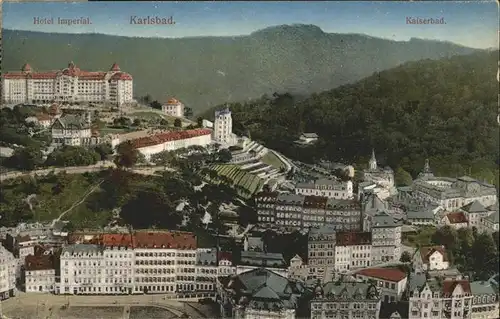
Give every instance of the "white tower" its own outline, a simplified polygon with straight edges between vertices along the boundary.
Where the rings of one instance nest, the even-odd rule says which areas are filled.
[[[231,145],[233,140],[232,136],[232,119],[231,112],[228,108],[215,112],[214,131],[214,140],[218,143],[222,144]]]
[[[374,150],[372,148],[372,154],[371,158],[369,162],[369,169],[373,171],[376,170],[377,170],[377,163]]]

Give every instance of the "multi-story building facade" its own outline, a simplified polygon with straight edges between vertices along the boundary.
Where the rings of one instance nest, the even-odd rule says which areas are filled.
[[[13,254],[2,246],[0,244],[0,300],[7,299],[16,295],[17,291],[16,286],[16,275],[17,261]]]
[[[288,279],[264,268],[258,268],[240,274],[231,276],[219,277],[217,281],[217,295],[216,299],[220,306],[221,318],[233,318],[237,319],[250,318],[262,318],[293,319],[301,317],[297,312],[301,304],[301,296],[307,292],[307,288],[299,282],[294,280]]]
[[[174,98],[170,98],[166,103],[162,105],[162,112],[163,112],[168,115],[176,117],[184,117],[184,113],[185,109],[184,104]]]
[[[221,144],[225,146],[229,146],[234,144],[235,138],[232,132],[232,117],[231,112],[227,107],[226,109],[220,110],[215,112],[215,118],[213,128],[213,137],[214,141]]]
[[[336,199],[342,199],[347,200],[354,199],[353,186],[352,181],[341,181],[325,179],[319,179],[315,181],[307,183],[299,183],[295,185],[295,193],[306,196],[319,196]]]
[[[414,255],[412,260],[415,273],[422,273],[427,271],[442,270],[448,269],[450,265],[447,253],[444,246],[429,246],[425,247],[420,247]]]
[[[314,319],[333,318],[331,319],[343,318],[378,319],[380,310],[381,302],[379,292],[376,286],[370,283],[350,282],[329,282],[322,286],[318,284],[314,291],[315,296],[310,303],[310,310],[311,308],[310,318]]]
[[[336,232],[335,253],[335,272],[337,275],[349,272],[350,270],[368,267],[373,265],[372,262],[372,240],[370,232]]]
[[[56,283],[56,270],[58,274],[58,256],[48,251],[43,251],[34,255],[30,255],[25,258],[24,273],[24,286],[26,292],[30,292],[51,293],[55,291]]]
[[[498,209],[488,216],[481,219],[481,227],[482,231],[484,231],[490,233],[498,232],[500,228],[500,224],[499,223],[500,219],[500,215]]]
[[[372,264],[376,264],[393,261],[399,261],[401,254],[401,239],[402,223],[383,211],[377,213],[372,217],[369,231],[372,233]]]
[[[357,279],[363,282],[370,282],[376,284],[380,292],[381,299],[386,302],[396,302],[401,299],[407,285],[407,274],[398,268],[368,268],[357,271],[354,276]]]
[[[472,310],[473,298],[469,281],[464,279],[451,279],[447,278],[441,281],[437,279],[432,279],[428,280],[421,286],[410,291],[409,306],[409,310],[408,319],[436,318],[443,319],[456,319],[471,318]]]
[[[8,102],[27,103],[47,103],[51,101],[74,102],[90,102],[97,103],[108,102],[120,105],[132,101],[132,78],[129,74],[121,72],[117,64],[114,64],[108,72],[90,72],[82,71],[71,62],[66,69],[57,71],[43,72],[34,72],[28,64],[24,65],[21,72],[8,72],[3,76],[4,92],[4,100]]]
[[[324,282],[332,281],[334,277],[335,267],[335,256],[336,230],[337,229],[325,226],[318,229],[311,229],[308,235],[308,279],[318,279]]]
[[[55,146],[71,145],[69,146],[86,146],[95,145],[100,142],[100,138],[97,132],[93,132],[91,126],[91,116],[90,111],[82,115],[78,115],[68,114],[56,119],[51,126],[52,144]]]
[[[131,140],[131,142],[136,149],[149,161],[152,155],[167,151],[171,151],[195,145],[205,147],[211,144],[211,137],[212,131],[208,129],[191,129],[193,130],[175,131],[162,133]]]
[[[497,192],[495,186],[477,180],[467,176],[457,178],[437,177],[431,172],[427,162],[423,172],[419,176],[412,184],[412,191],[405,193],[409,196],[422,202],[427,202],[436,204],[448,211],[456,210],[473,202],[477,201],[486,207],[497,203]]]
[[[197,267],[199,259],[197,260],[196,238],[192,233],[152,231],[139,231],[132,234],[104,234],[92,236],[83,244],[75,244],[64,247],[60,258],[61,276],[59,294],[122,294],[145,293],[160,293],[195,294],[197,290],[206,288],[197,282]],[[200,278],[207,277],[203,273]]]
[[[255,196],[259,225],[270,227],[276,227],[290,229],[310,229],[328,226],[338,230],[360,230],[361,226],[361,207],[357,201],[353,200],[340,200],[331,198],[316,196],[307,196],[298,194],[274,193],[261,192]]]
[[[472,319],[497,319],[499,316],[499,289],[498,285],[490,281],[475,281],[470,283],[471,292],[473,296],[472,305]]]
[[[71,61],[66,69],[46,72],[35,72],[29,64],[25,64],[20,72],[7,72],[2,75],[3,97],[5,103],[49,103],[53,101],[68,102],[72,103],[81,102],[102,103],[106,102],[118,105],[133,102],[133,80],[130,74],[121,71],[119,67],[115,62],[108,72],[89,72],[81,70]]]
[[[475,227],[481,230],[482,226],[481,223],[482,219],[487,217],[494,212],[487,208],[478,201],[474,201],[460,208],[460,211],[464,212],[466,216],[466,220],[468,221],[468,227]]]

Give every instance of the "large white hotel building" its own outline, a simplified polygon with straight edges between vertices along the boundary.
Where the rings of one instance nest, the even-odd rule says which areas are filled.
[[[60,255],[60,283],[56,285],[54,293],[59,294],[133,294],[137,293],[192,294],[211,296],[215,293],[215,281],[217,276],[233,274],[237,272],[230,261],[218,256],[216,249],[209,249],[197,248],[197,240],[195,235],[187,232],[138,231],[131,234],[115,234],[87,235],[79,240],[71,240],[72,244],[64,247]]]
[[[2,75],[3,103],[39,103],[62,102],[83,102],[102,103],[106,102],[119,105],[133,101],[133,80],[131,75],[120,70],[119,66],[115,62],[108,72],[98,71],[92,72],[80,70],[73,62],[70,62],[67,68],[61,70],[42,72],[35,72],[29,64],[25,64],[22,68],[20,72],[7,72]]]

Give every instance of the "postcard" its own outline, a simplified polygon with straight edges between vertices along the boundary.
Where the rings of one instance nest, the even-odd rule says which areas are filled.
[[[6,1],[2,2],[0,129],[0,292],[0,317],[12,318],[415,318],[497,318],[498,310],[499,211],[498,206],[500,139],[498,5],[494,2],[308,1],[162,2],[134,1],[32,2]]]

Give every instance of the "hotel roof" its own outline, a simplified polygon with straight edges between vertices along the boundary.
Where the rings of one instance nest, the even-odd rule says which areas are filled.
[[[48,270],[55,269],[55,256],[51,255],[44,255],[36,256],[30,255],[25,257],[25,270],[30,271],[44,270]]]
[[[132,80],[132,76],[128,73],[120,72],[119,66],[115,63],[111,68],[109,72],[97,71],[82,71],[71,61],[66,68],[62,70],[39,72],[34,72],[32,68],[29,64],[25,64],[20,72],[6,72],[3,76],[4,79],[54,79],[62,75],[74,77],[84,80],[98,80],[103,81],[110,72],[118,72],[111,76],[110,80]]]
[[[174,131],[140,138],[138,139],[132,140],[132,143],[135,148],[142,148],[155,145],[166,143],[166,142],[182,140],[205,135],[209,135],[213,132],[208,129],[194,129],[192,130],[178,131]]]
[[[371,233],[369,232],[337,232],[336,237],[336,245],[339,246],[344,246],[365,245],[370,245],[371,243]]]
[[[135,233],[134,237],[135,237],[136,248],[155,248],[178,249],[196,249],[197,245],[196,237],[193,233],[183,232],[151,232],[141,231]]]
[[[448,214],[447,213],[446,217],[452,225],[453,224],[466,223],[468,222],[467,218],[463,212],[453,212]]]
[[[367,268],[356,272],[357,275],[368,276],[366,277],[371,277],[387,281],[396,282],[398,282],[406,278],[406,273],[396,268]]]

